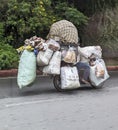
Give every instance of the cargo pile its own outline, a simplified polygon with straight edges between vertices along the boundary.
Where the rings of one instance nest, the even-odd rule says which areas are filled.
[[[42,70],[44,74],[55,75],[60,75],[61,77],[61,85],[62,89],[65,89],[76,88],[80,87],[79,76],[76,66],[73,65],[75,64],[81,60],[82,58],[84,61],[84,57],[79,57],[82,56],[77,53],[76,52],[78,48],[80,49],[79,45],[77,48],[68,45],[66,49],[63,48],[63,46],[60,46],[59,42],[54,41],[56,40],[51,39],[47,40],[47,41],[39,37],[35,36],[34,36],[29,39],[27,39],[23,42],[25,42],[24,46],[21,47],[17,49],[21,56],[20,58],[18,72],[17,80],[19,88],[24,88],[22,87],[28,86],[35,81],[36,75],[36,71],[37,67],[42,69]],[[94,53],[98,58],[95,62],[90,64],[91,71],[90,74],[90,79],[92,84],[95,85],[99,85],[107,79],[109,78],[104,61],[102,58],[102,50],[100,46],[86,46],[88,47],[83,47],[81,48],[81,52],[85,53],[88,57],[92,54]],[[62,61],[67,64],[64,66],[62,66],[61,63]]]
[[[19,48],[17,50],[20,55],[21,55],[20,58],[18,70],[18,73],[17,80],[19,88],[22,88],[31,84],[35,80],[36,76],[36,71],[37,67],[43,68],[43,70],[42,71],[47,74],[60,74],[61,56],[60,47],[59,43],[52,39],[50,39],[46,41],[40,37],[34,36],[29,39],[26,39],[24,42],[25,44]]]
[[[51,75],[60,75],[61,79],[61,88],[63,89],[67,89],[76,88],[80,87],[79,75],[78,70],[75,64],[81,61],[86,62],[90,67],[90,74],[89,78],[92,85],[97,86],[98,86],[110,77],[106,69],[106,67],[103,59],[102,58],[102,50],[100,46],[88,46],[80,48],[78,44],[79,39],[78,34],[78,32],[75,26],[70,22],[66,20],[62,20],[52,24],[49,33],[47,37],[48,40],[45,40],[40,37],[34,36],[29,39],[24,40],[25,45],[17,49],[18,53],[22,54],[21,55],[19,63],[18,73],[17,80],[19,88],[24,88],[22,87],[28,86],[33,83],[36,77],[36,71],[37,67],[41,68],[43,73]],[[95,60],[96,61],[88,59],[93,55],[91,54],[95,54],[92,56],[96,56]]]

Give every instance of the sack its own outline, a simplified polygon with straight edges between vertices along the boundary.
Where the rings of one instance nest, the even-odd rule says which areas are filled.
[[[61,67],[61,88],[64,89],[68,89],[79,88],[80,86],[79,77],[78,72],[76,67],[73,67],[67,66],[65,67]]]
[[[96,73],[96,65],[94,66],[90,66],[90,77],[89,77],[92,85],[97,86],[98,86],[105,81],[110,77],[106,68],[106,66],[103,59],[99,59],[98,62],[100,62],[100,65],[101,63],[104,69],[104,77],[98,77],[100,76],[99,74],[97,78]],[[101,76],[103,74],[102,72]],[[97,63],[96,62],[96,64],[97,64]]]
[[[37,62],[38,66],[43,66],[48,65],[51,58],[53,54],[53,51],[51,49],[48,48],[44,51],[39,51],[38,55],[37,56]]]
[[[17,81],[19,88],[22,88],[29,85],[35,80],[36,76],[36,57],[34,53],[34,52],[29,51],[25,50],[24,50],[20,58],[19,67],[18,65],[18,70]]]
[[[67,52],[64,58],[63,59],[64,62],[71,63],[75,63],[76,61],[76,54],[72,47],[70,47]]]
[[[102,56],[102,50],[100,46],[88,46],[79,48],[78,49],[80,49],[81,52],[87,56],[90,57],[92,53],[97,57],[101,58]],[[80,50],[78,50],[78,51],[79,51]],[[83,57],[82,56],[82,58],[83,58]]]
[[[56,51],[60,50],[60,46],[59,43],[52,39],[51,39],[47,41],[48,47],[50,49],[54,51]]]
[[[47,39],[51,38],[52,39],[56,39],[54,40],[58,39],[58,41],[60,41],[65,44],[72,43],[73,43],[77,44],[79,40],[78,39],[78,33],[77,28],[73,25],[74,24],[66,20],[61,20],[59,21],[58,21],[52,24],[48,35],[47,38]]]
[[[60,51],[56,51],[56,53],[55,51],[50,61],[48,66],[46,66],[43,68],[43,72],[47,74],[60,74],[60,70],[61,58],[61,52]]]
[[[104,65],[103,67],[102,63],[98,62],[96,64],[96,68],[95,73],[97,78],[104,78],[105,70],[104,69]]]

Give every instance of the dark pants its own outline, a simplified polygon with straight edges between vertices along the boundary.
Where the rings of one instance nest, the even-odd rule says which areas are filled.
[[[80,62],[79,61],[76,65],[78,72],[79,74],[80,72],[81,71],[79,70],[84,69],[84,72],[82,78],[86,80],[88,80],[90,73],[90,66],[86,63]]]

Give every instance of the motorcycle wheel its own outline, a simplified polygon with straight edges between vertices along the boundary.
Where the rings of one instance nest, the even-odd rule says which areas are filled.
[[[66,89],[62,89],[61,86],[61,79],[60,75],[55,75],[53,79],[53,83],[55,88],[56,88],[57,91],[62,92],[66,92],[76,90],[79,88]]]
[[[97,86],[91,84],[92,87],[96,89],[100,89],[103,88],[104,82],[99,85]]]
[[[56,91],[62,92],[65,90],[61,88],[61,80],[60,75],[55,75],[53,79],[53,81],[54,87],[58,90]]]

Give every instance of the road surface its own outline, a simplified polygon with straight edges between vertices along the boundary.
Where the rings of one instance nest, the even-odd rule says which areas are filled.
[[[10,92],[8,97],[6,96],[2,96],[0,100],[0,130],[118,130],[118,72],[112,72],[114,73],[110,73],[110,79],[105,83],[104,88],[97,90],[87,86],[81,88],[76,91],[67,92],[61,93],[57,92],[55,88],[53,87],[52,80],[47,78],[46,82],[43,78],[41,80],[37,79],[35,84],[34,84],[33,88],[27,88],[23,90],[18,90],[15,81],[15,79],[12,79],[11,84],[12,82],[12,87],[11,92]],[[5,88],[6,87],[6,93],[8,88],[5,86],[8,82],[7,83],[2,79],[1,81]],[[43,82],[44,84],[37,86],[38,82]],[[16,94],[12,93],[16,92]]]

